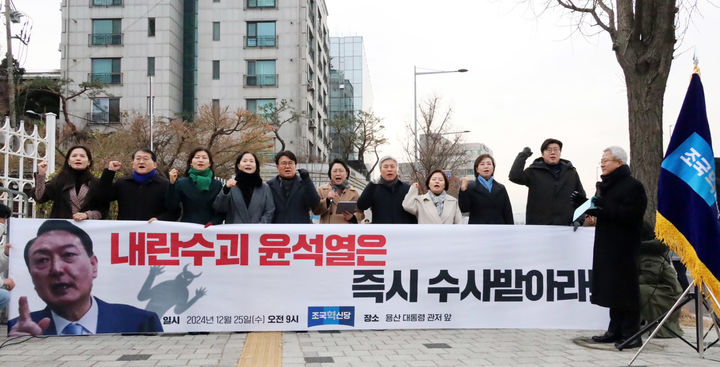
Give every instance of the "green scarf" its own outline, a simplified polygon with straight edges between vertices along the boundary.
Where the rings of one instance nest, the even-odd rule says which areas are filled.
[[[198,189],[202,191],[208,191],[213,178],[213,171],[209,168],[202,171],[199,171],[193,168],[190,168],[189,175],[192,180],[195,184]]]

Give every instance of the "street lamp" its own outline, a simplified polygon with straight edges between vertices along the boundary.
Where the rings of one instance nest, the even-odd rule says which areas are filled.
[[[437,134],[439,135],[443,135],[458,134],[470,133],[472,131],[468,130],[462,130],[464,131],[447,132]]]
[[[414,66],[414,125],[414,129],[415,161],[418,162],[418,138],[417,131],[418,133],[417,120],[417,76],[420,75],[438,74],[451,73],[463,73],[468,71],[467,69],[463,68],[455,70],[439,71],[425,71],[417,72],[417,66]]]

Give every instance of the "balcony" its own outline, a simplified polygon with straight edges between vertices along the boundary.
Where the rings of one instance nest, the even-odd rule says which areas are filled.
[[[262,36],[250,37],[244,36],[244,47],[249,48],[256,48],[273,47],[277,48],[278,42],[278,36]]]
[[[90,0],[90,7],[106,7],[123,6],[123,0]]]
[[[97,82],[105,84],[113,84],[118,85],[122,84],[122,73],[118,72],[113,73],[88,73],[88,82]]]
[[[86,121],[89,123],[103,124],[116,123],[120,123],[119,113],[102,112],[96,111],[97,112],[87,113],[86,116]]]
[[[260,87],[271,86],[276,87],[277,85],[278,74],[258,74],[256,75],[244,75],[244,86],[248,87],[249,86],[255,86]]]
[[[123,44],[123,33],[95,33],[93,34],[88,34],[88,46],[100,46],[119,45]]]

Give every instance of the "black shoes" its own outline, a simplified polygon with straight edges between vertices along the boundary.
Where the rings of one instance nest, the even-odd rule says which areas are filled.
[[[638,337],[621,348],[620,345],[625,341],[619,341],[614,344],[617,349],[619,350],[628,349],[632,349],[637,348],[642,346],[642,339]]]
[[[620,341],[620,338],[618,334],[608,331],[601,335],[593,336],[591,337],[592,341],[598,343],[612,343]]]

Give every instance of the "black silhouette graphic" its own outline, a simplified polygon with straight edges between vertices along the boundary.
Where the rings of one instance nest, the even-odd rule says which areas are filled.
[[[193,280],[201,275],[202,273],[196,275],[187,270],[188,265],[185,265],[182,272],[177,275],[175,279],[162,282],[153,287],[152,285],[156,277],[164,272],[164,267],[156,266],[152,266],[148,276],[138,294],[138,300],[142,301],[149,300],[145,310],[155,312],[158,316],[162,317],[170,308],[174,307],[174,313],[179,315],[188,310],[194,303],[207,294],[206,288],[202,287],[195,290],[195,296],[188,300],[189,294],[188,287]]]

